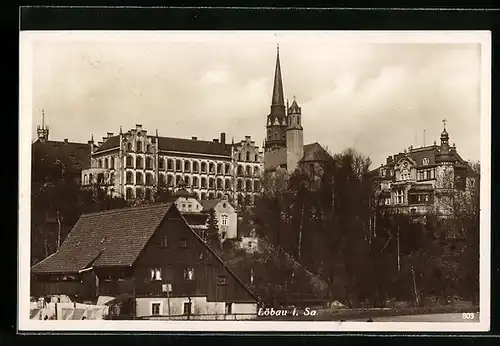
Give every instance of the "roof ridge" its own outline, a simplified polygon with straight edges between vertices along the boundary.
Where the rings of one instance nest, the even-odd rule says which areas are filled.
[[[167,207],[173,203],[170,202],[166,203],[162,202],[158,203],[153,203],[144,205],[127,207],[113,209],[101,211],[85,213],[81,215],[81,217],[90,216],[109,214],[115,213],[118,212],[125,210],[131,211],[134,210],[139,210],[151,208],[157,208],[163,206],[163,207]]]

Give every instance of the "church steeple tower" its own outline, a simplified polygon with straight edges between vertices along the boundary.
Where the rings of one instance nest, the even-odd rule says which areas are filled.
[[[43,142],[48,141],[49,131],[48,125],[47,127],[45,124],[45,116],[43,108],[42,111],[42,124],[37,126],[37,135],[40,142]]]
[[[284,99],[283,85],[280,62],[279,49],[279,44],[277,47],[276,64],[275,68],[273,88],[270,113],[267,117],[267,125],[266,146],[265,150],[266,152],[275,150],[286,147],[286,136],[287,120]]]

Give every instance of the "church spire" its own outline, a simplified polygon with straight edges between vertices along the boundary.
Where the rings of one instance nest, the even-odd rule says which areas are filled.
[[[284,96],[282,80],[280,64],[279,51],[279,45],[278,43],[277,50],[276,66],[275,70],[274,83],[273,89],[272,102],[271,106],[279,106],[283,107],[285,106],[284,101]]]

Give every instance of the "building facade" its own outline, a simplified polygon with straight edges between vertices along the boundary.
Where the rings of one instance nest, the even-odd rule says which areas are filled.
[[[449,214],[450,196],[455,190],[466,191],[475,185],[475,177],[469,164],[460,157],[454,144],[449,146],[449,135],[445,127],[441,135],[441,143],[415,148],[411,146],[402,153],[387,157],[386,163],[371,172],[373,180],[373,195],[372,206],[396,214],[401,213],[420,216],[430,213],[442,216]]]
[[[57,252],[31,267],[31,295],[37,297],[48,295],[66,295],[96,301],[100,297],[116,297],[126,295],[135,302],[134,317],[155,317],[168,315],[180,318],[190,315],[224,315],[244,314],[248,317],[255,317],[258,299],[194,231],[184,220],[174,204],[170,203],[120,209],[82,215]]]
[[[220,138],[212,141],[203,141],[196,138],[186,139],[150,135],[139,123],[135,129],[116,135],[109,133],[96,145],[92,139],[89,143],[92,149],[90,167],[82,172],[82,186],[89,186],[94,183],[107,185],[113,194],[122,196],[127,199],[140,198],[150,199],[154,190],[159,187],[165,187],[177,192],[182,182],[200,200],[226,197],[240,204],[246,202],[251,203],[255,195],[261,191],[260,178],[263,171],[263,154],[249,135],[238,143],[227,144],[225,132],[220,134]]]

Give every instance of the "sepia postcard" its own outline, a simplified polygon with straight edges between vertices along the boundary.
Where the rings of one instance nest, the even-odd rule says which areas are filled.
[[[68,331],[285,332],[488,331],[490,326],[490,233],[491,49],[489,32],[303,31],[55,31],[51,32],[20,32],[20,50],[19,309],[19,331]]]

